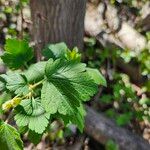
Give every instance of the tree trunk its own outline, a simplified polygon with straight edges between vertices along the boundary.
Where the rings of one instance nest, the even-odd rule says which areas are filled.
[[[32,35],[32,39],[35,43],[38,54],[39,56],[39,51],[48,43],[64,42],[70,47],[68,48],[72,48],[76,46],[80,49],[84,48],[83,47],[84,24],[84,20],[86,4],[86,0],[31,0],[30,2],[31,10],[31,14],[33,23],[32,32],[31,30]]]

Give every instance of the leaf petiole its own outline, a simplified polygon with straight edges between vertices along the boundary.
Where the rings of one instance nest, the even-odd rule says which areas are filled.
[[[45,80],[45,79],[42,80],[32,85],[29,85],[30,90],[32,90],[36,88],[38,86],[42,84]]]

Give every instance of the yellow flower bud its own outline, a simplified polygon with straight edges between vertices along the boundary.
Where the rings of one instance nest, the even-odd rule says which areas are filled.
[[[11,101],[12,106],[15,107],[19,105],[22,99],[20,98],[13,98]]]
[[[7,111],[11,108],[12,108],[11,100],[10,100],[6,102],[2,105],[2,110]]]

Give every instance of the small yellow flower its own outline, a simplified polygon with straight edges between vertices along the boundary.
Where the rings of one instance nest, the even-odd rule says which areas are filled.
[[[7,111],[11,108],[12,108],[12,104],[10,99],[9,101],[5,102],[2,106],[2,110]]]
[[[9,111],[8,110],[15,107],[19,105],[22,99],[20,98],[15,98],[17,97],[13,98],[12,100],[7,101],[2,105],[2,109],[5,111]]]
[[[22,99],[20,98],[13,98],[11,101],[12,106],[15,107],[19,105]]]

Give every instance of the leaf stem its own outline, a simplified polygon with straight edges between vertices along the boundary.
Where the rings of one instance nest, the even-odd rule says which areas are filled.
[[[10,103],[6,103],[6,106],[5,106],[4,106],[6,110],[6,107],[9,107],[7,105],[9,104],[10,105],[9,108],[10,110],[10,107],[13,108],[20,104],[21,101],[27,98],[31,99],[31,98],[33,95],[33,91],[35,88],[43,83],[44,80],[45,82],[45,79],[42,80],[32,85],[29,85],[30,92],[24,96],[22,97],[20,97],[17,95],[12,99],[8,102]],[[6,123],[8,122],[9,118],[8,116],[8,120],[7,118]],[[5,105],[5,103],[3,104]]]
[[[32,90],[36,88],[38,86],[42,84],[45,79],[42,80],[32,85],[29,85],[30,89]]]

